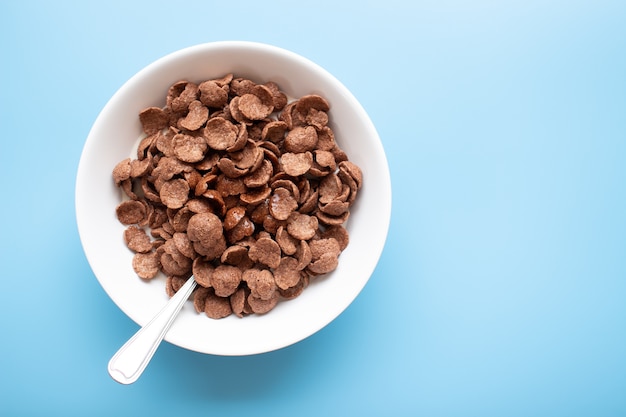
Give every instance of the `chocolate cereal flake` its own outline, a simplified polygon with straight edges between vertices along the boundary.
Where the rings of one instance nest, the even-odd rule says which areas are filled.
[[[161,200],[168,208],[175,209],[181,208],[187,202],[190,189],[188,182],[180,178],[175,179],[163,183],[159,195]]]
[[[151,279],[155,277],[158,273],[161,266],[159,260],[158,256],[156,252],[150,252],[148,253],[136,253],[133,258],[132,262],[132,266],[134,270],[140,278],[145,279]]]
[[[172,144],[174,155],[181,161],[190,163],[199,162],[204,159],[208,145],[206,141],[203,137],[198,137],[180,133],[174,136]]]
[[[143,130],[147,135],[151,135],[167,127],[168,125],[169,118],[165,112],[161,108],[155,107],[149,107],[139,113],[139,117]]]
[[[152,245],[150,237],[146,233],[144,229],[134,225],[130,225],[124,232],[124,239],[126,244],[128,248],[135,252],[146,253],[152,251]]]
[[[212,149],[219,150],[225,150],[234,144],[238,136],[239,129],[229,121],[220,117],[216,117],[210,119],[206,124],[204,131],[204,136],[208,144]]]
[[[147,215],[147,211],[146,204],[136,200],[128,200],[130,201],[125,201],[119,204],[116,209],[116,214],[119,221],[123,224],[128,225],[137,224],[143,222]]]
[[[204,303],[205,313],[209,318],[218,319],[224,318],[232,314],[232,310],[229,298],[217,296],[213,290],[208,289]]]

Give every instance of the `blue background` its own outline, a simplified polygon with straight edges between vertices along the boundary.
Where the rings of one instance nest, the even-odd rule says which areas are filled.
[[[0,118],[1,271],[3,290],[0,306],[0,416],[168,415],[265,416],[626,416],[626,1],[504,1],[486,0],[210,2],[178,2],[150,1],[57,2],[3,1],[0,6],[1,77]],[[252,40],[287,48],[319,63],[344,83],[362,103],[378,129],[389,159],[394,193],[392,221],[386,247],[376,271],[359,297],[339,318],[314,336],[283,350],[250,357],[210,357],[164,343],[141,379],[132,386],[117,385],[106,373],[107,360],[138,328],[108,298],[94,277],[82,251],[75,222],[74,182],[80,154],[91,125],[107,101],[128,78],[157,58],[184,47],[215,40]]]

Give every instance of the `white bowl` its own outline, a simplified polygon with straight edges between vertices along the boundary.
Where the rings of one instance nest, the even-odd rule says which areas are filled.
[[[350,234],[350,244],[340,257],[338,268],[326,277],[314,279],[298,298],[287,301],[281,301],[275,309],[264,315],[255,315],[239,318],[233,315],[222,320],[214,320],[195,312],[191,301],[187,302],[165,338],[170,343],[198,352],[220,355],[245,355],[263,353],[291,345],[319,331],[347,308],[365,286],[375,268],[383,249],[389,227],[391,208],[391,183],[386,157],[375,127],[355,97],[333,76],[316,64],[294,53],[269,45],[247,42],[229,41],[197,45],[170,54],[149,65],[126,82],[107,103],[95,122],[86,141],[78,168],[76,184],[76,214],[79,233],[90,266],[107,294],[137,325],[144,326],[168,300],[163,277],[146,282],[137,277],[131,265],[132,254],[122,240],[124,227],[116,218],[115,209],[121,200],[121,193],[112,181],[112,169],[119,161],[134,154],[141,131],[138,114],[146,106],[164,106],[168,86],[181,79],[197,82],[231,73],[261,82],[275,81],[289,97],[298,97],[313,93],[323,95],[331,105],[330,116],[337,143],[363,171],[364,183],[346,226]]]

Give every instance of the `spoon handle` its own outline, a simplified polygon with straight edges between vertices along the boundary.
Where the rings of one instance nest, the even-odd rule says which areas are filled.
[[[174,295],[156,316],[121,347],[108,363],[108,371],[112,378],[121,384],[130,384],[136,381],[145,369],[174,320],[196,285],[193,275]]]

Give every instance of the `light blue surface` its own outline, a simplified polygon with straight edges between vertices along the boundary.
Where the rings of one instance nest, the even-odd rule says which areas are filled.
[[[352,2],[185,2],[185,11],[163,1],[51,2],[3,2],[0,6],[1,86],[0,91],[1,246],[3,297],[0,309],[0,416],[218,415],[223,416],[626,416],[626,3],[622,1],[408,1]],[[333,323],[309,339],[280,351],[252,357],[208,357],[164,343],[141,379],[133,386],[120,386],[107,375],[106,362],[137,327],[107,297],[90,270],[79,241],[74,214],[74,181],[79,158],[88,131],[104,104],[127,79],[151,61],[182,47],[215,40],[250,40],[274,44],[313,59],[340,79],[360,100],[380,132],[390,165],[394,194],[391,228],[385,250],[373,277],[356,301]]]

